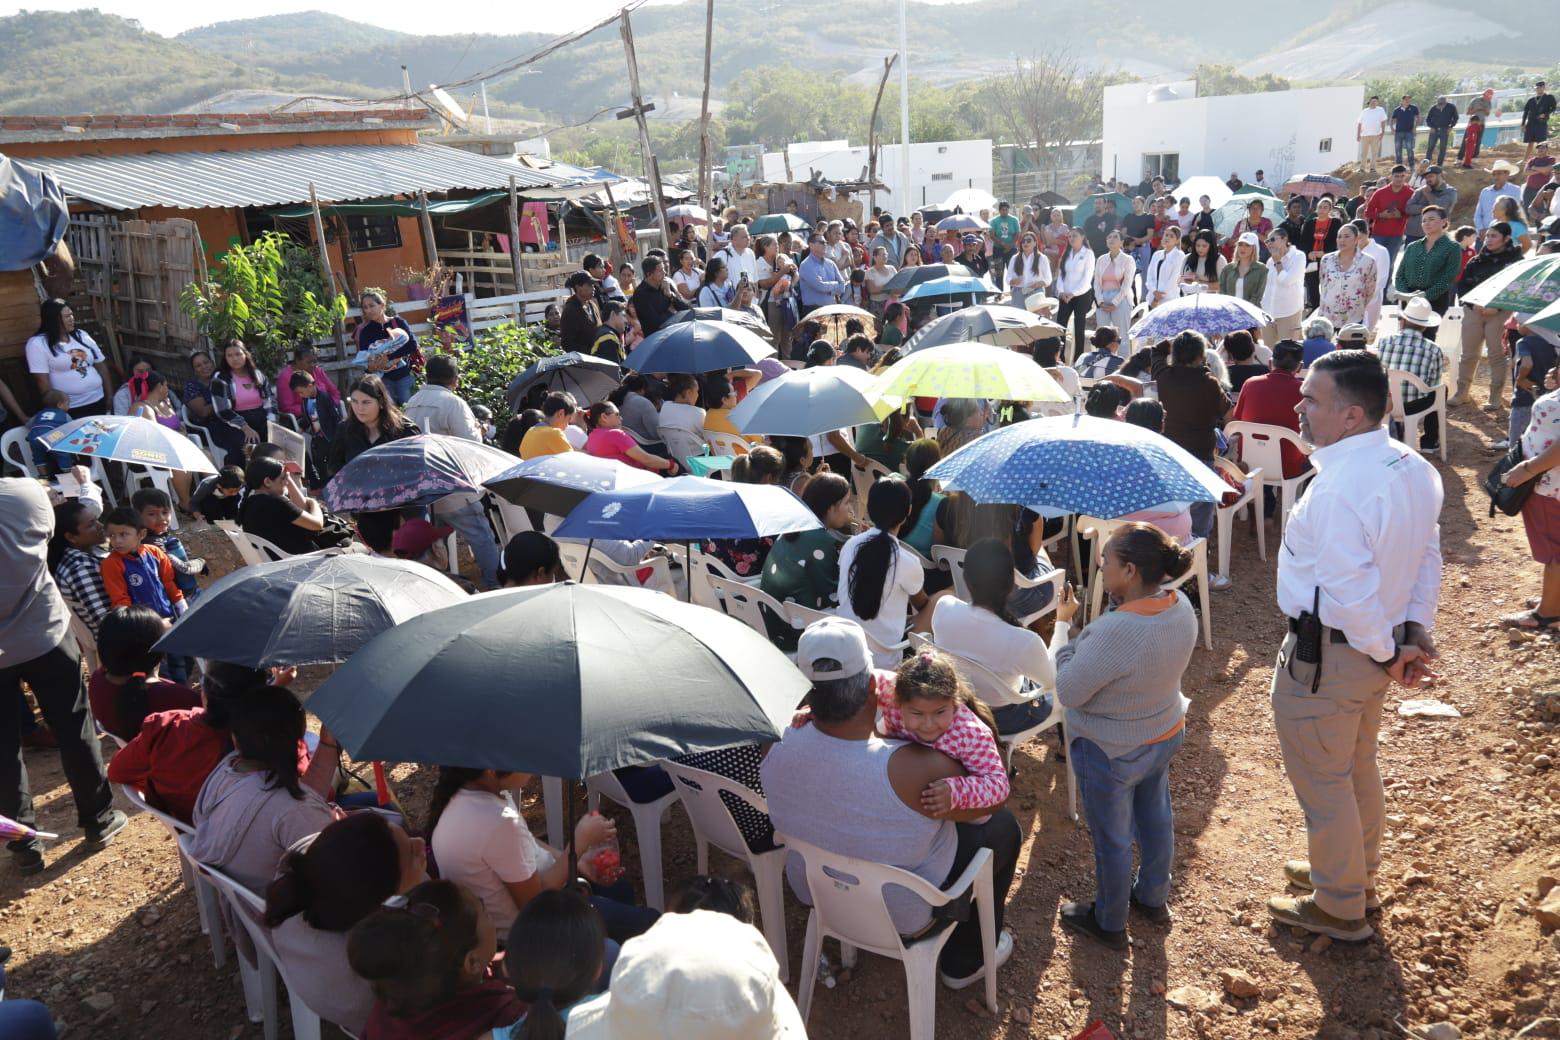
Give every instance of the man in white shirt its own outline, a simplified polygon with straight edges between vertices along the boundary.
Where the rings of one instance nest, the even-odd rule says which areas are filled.
[[[745,224],[739,224],[734,226],[731,232],[729,246],[719,254],[726,262],[728,273],[728,285],[734,287],[739,284],[745,274],[750,283],[757,284],[757,258],[750,246],[750,234]]]
[[[1360,146],[1360,164],[1372,175],[1376,174],[1384,130],[1390,115],[1381,104],[1379,96],[1372,96],[1369,100],[1368,105],[1360,114],[1357,121],[1357,140]]]
[[[1360,941],[1373,934],[1365,913],[1379,905],[1376,893],[1385,797],[1377,764],[1377,739],[1384,697],[1392,682],[1411,688],[1429,675],[1436,649],[1430,634],[1438,604],[1442,562],[1438,538],[1443,489],[1438,472],[1414,450],[1388,436],[1382,424],[1388,408],[1389,380],[1379,358],[1365,351],[1339,349],[1314,361],[1301,388],[1300,433],[1315,449],[1309,459],[1318,472],[1291,513],[1279,555],[1276,599],[1291,626],[1275,665],[1271,697],[1283,761],[1306,821],[1309,858],[1284,864],[1287,881],[1314,894],[1269,899],[1267,908],[1278,921],[1346,941]]]
[[[1276,228],[1269,232],[1266,241],[1270,255],[1267,263],[1268,273],[1264,289],[1262,307],[1274,320],[1262,329],[1262,340],[1270,347],[1282,340],[1301,340],[1301,320],[1304,301],[1304,277],[1305,259],[1301,251],[1292,247],[1286,231],[1282,228]]]
[[[444,435],[482,443],[481,428],[467,403],[454,392],[460,384],[456,359],[450,355],[434,354],[425,365],[425,385],[406,403],[405,414],[423,433]],[[458,494],[447,497],[433,506],[437,518],[455,529],[470,548],[479,568],[482,585],[485,589],[499,588],[500,549],[479,495]]]

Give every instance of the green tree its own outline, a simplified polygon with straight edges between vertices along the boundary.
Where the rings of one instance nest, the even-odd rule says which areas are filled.
[[[1371,78],[1366,81],[1366,97],[1379,96],[1384,107],[1391,109],[1397,105],[1404,94],[1410,95],[1414,103],[1424,110],[1434,103],[1437,97],[1455,92],[1458,86],[1457,79],[1452,75],[1430,71],[1425,71],[1408,76]]]
[[[1292,84],[1286,78],[1270,73],[1253,76],[1244,75],[1231,66],[1220,64],[1199,64],[1193,74],[1199,96],[1223,96],[1289,90]]]
[[[507,415],[511,412],[506,400],[506,392],[514,377],[541,358],[559,352],[556,346],[529,327],[513,323],[507,323],[474,333],[474,344],[466,353],[462,361],[461,393],[469,403],[486,405],[497,416]]]
[[[266,232],[248,246],[233,246],[224,256],[215,278],[186,285],[179,300],[180,308],[194,319],[198,330],[217,345],[236,338],[245,341],[263,369],[275,373],[289,358],[295,347],[328,336],[347,312],[346,296],[329,294],[316,254],[277,232]]]

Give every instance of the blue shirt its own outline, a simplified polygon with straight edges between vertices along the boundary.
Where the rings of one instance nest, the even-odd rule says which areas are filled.
[[[1325,354],[1333,350],[1335,345],[1332,340],[1326,337],[1312,337],[1304,340],[1302,344],[1303,349],[1302,366],[1309,367]]]
[[[842,276],[834,262],[825,258],[819,259],[809,254],[799,266],[800,298],[801,304],[807,308],[831,304],[848,289],[848,283]]]
[[[1498,190],[1493,183],[1481,189],[1474,217],[1474,226],[1481,235],[1494,221],[1494,208],[1496,200],[1501,196],[1508,196],[1521,203],[1521,190],[1516,183],[1509,181]]]
[[[42,468],[47,460],[51,461],[56,470],[62,472],[69,469],[74,463],[74,457],[68,454],[49,451],[44,443],[44,437],[71,419],[69,413],[61,409],[45,408],[35,414],[27,426],[27,438],[32,451],[34,462]]]
[[[1419,108],[1414,105],[1405,106],[1400,105],[1391,112],[1391,118],[1396,132],[1403,133],[1413,132],[1416,128],[1420,112]]]

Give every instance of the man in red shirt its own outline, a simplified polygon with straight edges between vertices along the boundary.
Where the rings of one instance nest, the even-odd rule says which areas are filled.
[[[1413,193],[1408,183],[1408,169],[1400,164],[1393,167],[1390,182],[1377,190],[1364,207],[1364,215],[1371,225],[1371,238],[1386,249],[1393,265],[1403,242],[1407,223],[1408,203]]]
[[[1272,353],[1273,371],[1246,380],[1241,389],[1236,405],[1228,417],[1229,421],[1257,423],[1282,427],[1299,433],[1299,419],[1295,409],[1301,400],[1301,380],[1298,373],[1303,355],[1303,345],[1293,340],[1283,340],[1274,346]],[[1289,442],[1281,444],[1283,477],[1287,480],[1303,473],[1309,465],[1306,455]]]

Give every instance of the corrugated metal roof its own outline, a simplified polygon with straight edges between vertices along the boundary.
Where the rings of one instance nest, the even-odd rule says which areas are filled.
[[[512,175],[521,188],[558,186],[568,182],[554,175],[459,149],[430,144],[309,146],[249,150],[35,158],[27,161],[52,173],[69,195],[115,210],[159,206],[187,209],[263,206],[308,202],[311,180],[321,201],[349,201],[415,193],[506,188]]]

